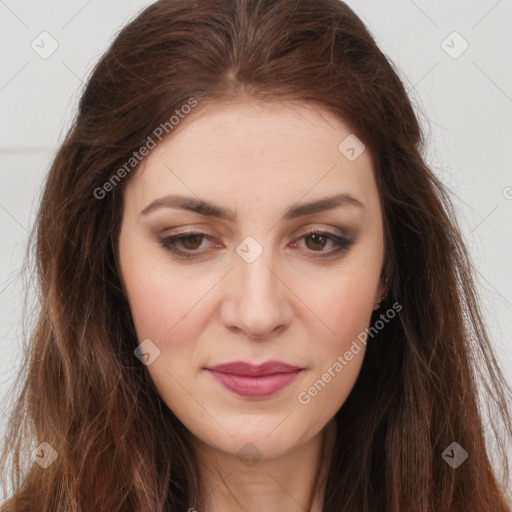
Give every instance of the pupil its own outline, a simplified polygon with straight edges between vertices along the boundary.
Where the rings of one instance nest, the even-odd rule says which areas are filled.
[[[322,245],[322,241],[324,240],[324,236],[319,234],[311,234],[310,236],[313,241],[313,244],[318,244]],[[318,248],[320,247],[315,247]]]
[[[189,243],[193,245],[191,246],[197,245],[197,239],[199,239],[201,237],[197,235],[189,235],[183,240],[186,246]],[[195,244],[194,241],[194,240],[196,240]],[[191,247],[194,248],[196,247]]]

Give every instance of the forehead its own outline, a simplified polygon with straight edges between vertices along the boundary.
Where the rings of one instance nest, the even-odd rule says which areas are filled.
[[[147,156],[135,173],[134,179],[128,186],[127,192],[141,209],[147,201],[165,193],[182,192],[194,193],[199,196],[228,196],[235,194],[249,200],[260,196],[257,192],[265,192],[268,199],[282,193],[299,198],[310,191],[310,195],[331,194],[337,191],[368,195],[375,187],[372,162],[369,151],[356,147],[356,158],[347,158],[345,141],[358,143],[350,126],[338,116],[317,105],[293,102],[248,102],[200,105],[182,120],[176,130]]]

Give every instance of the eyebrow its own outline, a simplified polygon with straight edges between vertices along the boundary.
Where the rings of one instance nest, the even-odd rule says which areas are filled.
[[[169,195],[154,200],[141,211],[139,216],[147,214],[160,208],[179,208],[195,212],[202,215],[214,217],[234,222],[237,216],[235,211],[221,207],[210,202],[197,198],[178,195]],[[293,205],[287,208],[283,216],[283,220],[291,220],[300,217],[341,207],[351,206],[366,211],[364,204],[353,196],[345,193],[340,193],[319,199]]]

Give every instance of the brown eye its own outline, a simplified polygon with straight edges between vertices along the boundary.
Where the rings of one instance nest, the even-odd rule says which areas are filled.
[[[349,247],[355,243],[355,239],[349,239],[333,234],[335,233],[320,231],[311,231],[302,235],[299,239],[304,241],[306,251],[312,253],[318,253],[313,256],[318,258],[327,257],[334,257],[335,255],[344,253]],[[165,238],[160,241],[162,247],[179,258],[186,259],[196,258],[206,255],[206,250],[199,250],[205,238],[211,242],[215,241],[215,233],[210,233],[194,232],[192,231]],[[325,250],[326,246],[330,241],[335,249]],[[291,245],[297,247],[296,242]]]
[[[162,239],[160,242],[163,248],[180,258],[187,259],[194,258],[205,252],[197,249],[199,249],[205,239],[213,241],[215,235],[212,233],[192,232],[194,231],[176,235]]]
[[[343,236],[339,236],[327,231],[323,231],[313,230],[302,235],[298,238],[303,241],[307,252],[312,253],[319,253],[312,256],[316,258],[329,257],[333,257],[337,255],[341,255],[351,247],[356,242],[355,238],[350,239]],[[329,242],[333,245],[334,249],[329,250],[325,250],[326,246]],[[294,242],[292,245],[296,247],[298,243]]]
[[[315,250],[322,250],[329,239],[323,234],[317,233],[312,233],[305,236],[304,238],[306,242],[306,246],[310,249]],[[308,240],[311,240],[311,243],[308,243]]]
[[[200,246],[202,241],[204,237],[204,235],[202,235],[194,234],[189,236],[183,237],[181,239],[181,244],[187,249],[192,250],[196,249]]]

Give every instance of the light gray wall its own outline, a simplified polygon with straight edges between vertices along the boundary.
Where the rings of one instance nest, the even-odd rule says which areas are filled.
[[[442,0],[352,0],[347,3],[363,18],[381,46],[398,67],[414,102],[425,114],[423,120],[429,141],[428,161],[434,170],[453,191],[463,233],[479,273],[479,284],[487,321],[499,362],[512,384],[512,279],[510,269],[512,250],[510,223],[512,212],[512,180],[510,152],[512,137],[512,74],[510,65],[512,2],[489,0],[459,2]],[[150,3],[142,0],[82,0],[70,1],[0,0],[0,181],[0,341],[3,355],[0,359],[0,381],[2,391],[13,382],[14,371],[20,355],[21,313],[22,300],[19,273],[29,227],[33,221],[43,178],[53,155],[69,126],[84,78],[117,32],[139,9]],[[3,398],[0,409],[7,409],[7,397]],[[0,424],[5,425],[6,418],[0,411]],[[56,51],[48,57],[53,45],[58,45]]]

